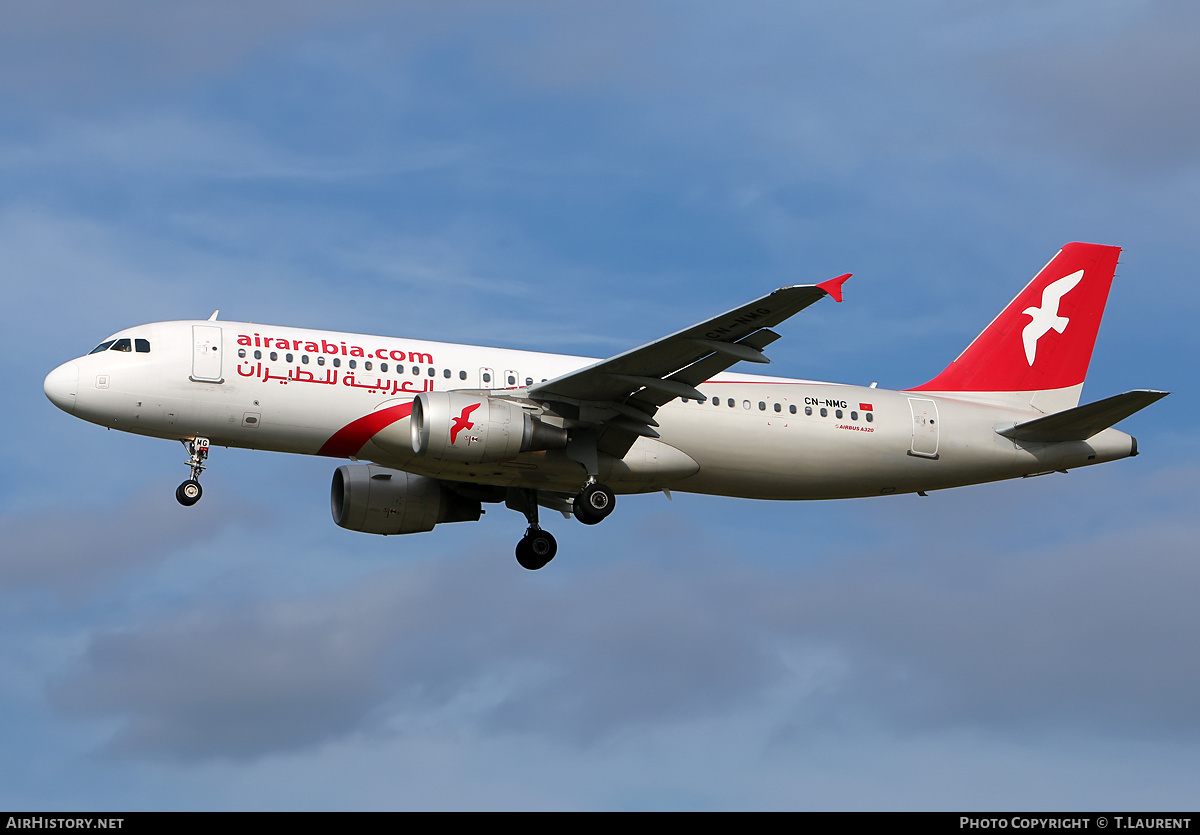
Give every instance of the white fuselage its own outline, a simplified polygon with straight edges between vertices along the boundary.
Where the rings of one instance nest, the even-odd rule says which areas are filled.
[[[533,452],[500,463],[462,464],[428,459],[412,452],[407,419],[382,419],[379,413],[410,402],[420,391],[518,389],[594,363],[590,358],[222,321],[183,321],[151,324],[125,330],[110,338],[146,340],[149,352],[104,350],[66,363],[47,377],[46,392],[58,406],[85,420],[116,429],[170,439],[208,438],[215,445],[358,459],[443,480],[575,492],[584,481],[585,470],[562,451]],[[641,437],[621,460],[601,455],[600,478],[620,494],[666,489],[765,499],[827,499],[922,491],[1029,475],[1118,459],[1136,452],[1131,436],[1110,428],[1085,441],[1046,444],[1016,442],[996,433],[1041,413],[957,395],[898,391],[725,372],[698,387],[706,400],[674,400],[657,411],[659,440]]]

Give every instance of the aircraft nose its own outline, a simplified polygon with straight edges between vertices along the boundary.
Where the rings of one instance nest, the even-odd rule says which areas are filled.
[[[47,375],[44,382],[44,391],[49,400],[59,408],[69,413],[73,413],[76,403],[76,397],[78,389],[79,369],[77,364],[73,361],[62,364]]]

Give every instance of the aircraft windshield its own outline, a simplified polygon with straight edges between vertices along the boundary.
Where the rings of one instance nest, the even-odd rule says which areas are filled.
[[[109,340],[102,343],[92,350],[89,354],[93,354],[110,350],[129,353],[135,351],[138,353],[150,353],[151,349],[149,340],[141,338],[123,338],[115,340]]]

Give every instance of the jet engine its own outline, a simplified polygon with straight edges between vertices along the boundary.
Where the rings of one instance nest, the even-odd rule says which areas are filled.
[[[501,398],[483,397],[456,392],[423,392],[414,399],[410,419],[412,447],[416,454],[436,459],[468,464],[508,460],[526,452],[565,448],[567,444],[567,430],[547,424],[533,416],[514,401]]]
[[[482,513],[481,503],[458,495],[436,480],[382,467],[361,464],[340,466],[334,473],[331,490],[331,508],[334,521],[343,528],[362,532],[388,535],[431,531],[437,523],[479,520]]]

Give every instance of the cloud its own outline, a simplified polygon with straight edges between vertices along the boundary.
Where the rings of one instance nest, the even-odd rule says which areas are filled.
[[[174,552],[214,537],[229,527],[249,520],[250,514],[217,498],[192,509],[183,509],[161,490],[129,497],[128,501],[115,507],[86,507],[64,506],[25,514],[0,516],[0,536],[4,557],[0,562],[0,590],[49,589],[70,597],[90,594],[126,574],[162,562]]]
[[[1053,728],[1083,728],[1104,734],[1195,738],[1200,731],[1191,697],[1200,681],[1200,667],[1188,645],[1200,622],[1186,602],[1200,589],[1200,574],[1186,544],[1197,535],[1193,525],[1154,529],[1058,548],[1035,548],[1008,555],[994,548],[930,546],[933,553],[902,568],[894,563],[865,577],[861,569],[822,589],[824,601],[851,601],[835,608],[812,598],[806,601],[808,628],[834,637],[834,645],[854,659],[850,675],[824,709],[833,713],[865,712],[900,729],[914,730],[960,726],[1022,734]],[[979,560],[992,566],[971,582],[947,583],[947,578],[964,579],[955,562]]]
[[[1049,142],[1073,156],[1084,155],[1104,165],[1115,165],[1127,171],[1164,173],[1195,164],[1200,143],[1200,114],[1188,104],[1200,81],[1200,59],[1194,47],[1200,30],[1200,12],[1193,3],[1159,0],[1113,16],[1105,31],[1092,26],[1068,33],[1056,29],[1040,43],[1000,51],[981,57],[978,65],[1014,110],[1024,114],[1010,123],[1018,135]]]
[[[1174,93],[1162,77],[1192,78],[1181,42],[1140,5],[1031,4],[1001,11],[871,3],[833,10],[765,2],[748,8],[451,4],[217,3],[196,11],[123,1],[99,11],[18,0],[0,12],[0,89],[6,92],[0,225],[8,332],[22,360],[8,363],[10,499],[47,509],[4,517],[0,586],[18,606],[4,663],[15,792],[53,802],[212,805],[233,785],[243,804],[394,803],[400,781],[412,803],[502,803],[648,805],[798,805],[797,787],[827,803],[932,803],[962,790],[981,807],[998,797],[1079,797],[1078,784],[1120,789],[1137,773],[1185,798],[1197,727],[1186,706],[1198,683],[1187,640],[1196,634],[1191,472],[1163,491],[1116,468],[1106,490],[1055,501],[1042,482],[1073,495],[1085,475],[878,503],[768,505],[679,495],[668,517],[626,510],[597,530],[562,529],[563,554],[541,575],[522,573],[489,522],[400,541],[350,542],[325,519],[320,481],[331,464],[241,452],[224,457],[182,537],[169,493],[102,508],[77,507],[77,469],[47,476],[45,451],[98,442],[106,485],[140,491],[170,446],[100,432],[54,410],[40,394],[40,375],[122,325],[211,313],[241,319],[611,355],[778,286],[855,271],[848,301],[794,321],[772,355],[782,373],[910,384],[929,378],[1070,236],[1128,244],[1130,286],[1115,289],[1109,318],[1164,356],[1185,356],[1191,192],[1186,176],[1158,187],[1163,166],[1187,165],[1192,115],[1165,114],[1166,138],[1110,124],[1115,112],[1157,118]],[[217,503],[225,495],[264,498],[292,523],[243,531]],[[1096,391],[1141,356],[1128,337],[1096,371]],[[1129,421],[1189,431],[1175,398]],[[1142,157],[1152,166],[1133,184],[1094,174]],[[223,524],[203,563],[168,559]],[[1143,438],[1142,466],[1191,448]],[[38,610],[46,594],[88,596],[86,608]],[[99,737],[108,761],[81,756]]]
[[[284,7],[267,2],[214,2],[203,7],[165,6],[143,0],[119,0],[102,8],[32,0],[18,0],[5,6],[0,35],[0,88],[29,102],[51,96],[59,106],[69,102],[77,106],[107,104],[126,99],[131,92],[154,91],[200,75],[218,75],[231,70],[256,51],[333,18],[353,18],[360,10],[376,5],[370,2],[330,3],[325,0],[299,0]]]
[[[463,719],[489,732],[544,732],[585,743],[629,726],[739,699],[771,669],[748,632],[711,618],[711,601],[695,600],[696,588],[662,594],[661,580],[626,566],[569,589],[565,598],[529,581],[529,576],[491,554],[426,570],[398,571],[326,597],[231,604],[199,603],[182,613],[93,637],[78,668],[54,688],[54,702],[71,713],[120,716],[123,724],[107,748],[112,753],[186,759],[249,758],[316,745],[360,733],[380,733],[423,724],[420,716],[474,701],[469,695],[482,689],[499,693],[468,709]]]
[[[121,725],[106,750],[124,756],[176,759],[250,759],[365,736],[408,736],[437,718],[485,737],[527,735],[572,748],[589,748],[646,729],[754,712],[766,700],[790,705],[779,720],[778,737],[796,742],[827,728],[875,726],[899,735],[980,731],[1016,737],[1072,728],[1106,737],[1194,738],[1200,730],[1192,705],[1200,673],[1189,644],[1200,623],[1190,602],[1200,590],[1200,568],[1189,556],[1196,523],[1174,517],[1069,544],[1033,540],[1021,548],[987,544],[986,522],[975,536],[922,537],[902,530],[887,546],[865,546],[818,565],[776,568],[707,546],[690,550],[688,560],[613,560],[562,579],[520,572],[490,552],[379,574],[360,585],[325,595],[231,603],[197,600],[181,612],[94,636],[79,662],[53,691],[56,704],[70,713],[118,718]],[[990,500],[956,508],[964,528],[993,512]]]

